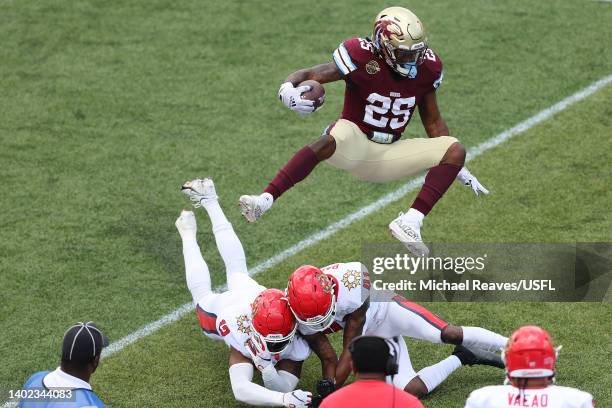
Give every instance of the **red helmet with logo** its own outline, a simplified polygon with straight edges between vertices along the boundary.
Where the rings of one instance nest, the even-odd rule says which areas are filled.
[[[557,355],[559,349],[555,349],[548,332],[541,328],[536,326],[523,326],[517,330],[512,334],[504,351],[503,356],[506,366],[506,371],[509,378],[535,378],[550,377],[554,376],[554,367]]]
[[[336,314],[336,302],[335,285],[332,279],[323,273],[320,269],[310,265],[304,265],[295,270],[289,278],[287,293],[290,306],[298,322],[310,328],[318,331],[322,331],[329,327],[333,322]]]
[[[296,321],[289,307],[288,301],[284,292],[278,289],[266,289],[259,294],[252,303],[252,315],[251,324],[256,345],[262,350],[266,350],[274,354],[280,353],[288,347],[294,336],[297,328]]]

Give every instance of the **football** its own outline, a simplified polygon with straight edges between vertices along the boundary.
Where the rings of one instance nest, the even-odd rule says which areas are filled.
[[[322,106],[325,100],[325,90],[323,86],[319,82],[312,80],[307,80],[302,82],[297,86],[310,86],[311,90],[303,93],[302,97],[309,100],[314,101],[315,110]]]

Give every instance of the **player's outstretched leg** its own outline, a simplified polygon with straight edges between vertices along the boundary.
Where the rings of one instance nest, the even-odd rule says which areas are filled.
[[[234,273],[247,274],[248,272],[246,262],[246,258],[243,247],[231,224],[225,215],[219,203],[215,187],[212,179],[208,178],[196,179],[185,183],[181,190],[194,202],[194,206],[204,208],[210,218],[218,250],[225,264],[227,277],[228,287],[234,279],[229,278]]]
[[[424,218],[431,210],[437,202],[444,194],[456,178],[464,164],[466,152],[464,148],[459,142],[455,142],[448,149],[438,165],[429,169],[422,187],[411,207],[406,213],[402,213],[390,223],[389,228],[394,237],[401,241],[415,256],[427,256],[429,252],[427,246],[423,243],[421,235],[421,229]]]
[[[414,371],[406,344],[405,339],[401,336],[395,336],[391,337],[383,336],[388,338],[390,342],[396,344],[395,351],[398,358],[398,372],[393,378],[393,384],[397,387],[404,389],[407,392],[420,398],[428,394],[456,370],[462,366],[462,362],[458,356],[452,355],[433,365],[422,369],[418,373]],[[376,331],[375,335],[381,335],[384,333]]]
[[[421,305],[407,300],[400,295],[396,295],[387,305],[387,311],[383,323],[372,333],[387,338],[395,338],[399,336],[407,336],[436,343],[446,343],[458,345],[452,355],[437,363],[414,373],[409,362],[402,359],[400,353],[400,376],[396,385],[417,396],[422,396],[431,392],[457,369],[464,365],[489,365],[503,368],[503,364],[499,355],[490,351],[497,351],[506,344],[507,338],[482,328],[453,326]]]
[[[204,178],[186,182],[181,189],[193,202],[196,208],[201,207],[205,209],[212,223],[212,229],[215,236],[217,247],[225,264],[228,277],[233,273],[247,273],[246,258],[243,247],[231,224],[225,215],[219,203],[214,183],[211,178]]]
[[[457,326],[449,324],[441,330],[440,337],[443,343],[465,346],[471,350],[478,349],[491,352],[499,352],[504,348],[508,341],[507,337],[501,335],[486,329],[480,327],[462,326]]]
[[[402,335],[437,343],[444,343],[464,346],[470,349],[480,349],[492,352],[499,352],[507,343],[507,338],[484,328],[467,326],[458,326],[451,324],[418,303],[412,302],[397,294],[388,305],[386,319],[380,330],[380,335],[387,337]]]
[[[185,270],[187,285],[191,293],[194,305],[206,296],[211,293],[211,283],[209,269],[202,255],[196,239],[197,226],[194,213],[191,211],[183,210],[175,223],[177,229],[181,237],[183,249],[183,253],[185,265]]]
[[[244,195],[240,197],[239,204],[243,216],[250,222],[256,222],[264,213],[270,209],[274,201],[278,199],[283,193],[291,188],[299,182],[305,179],[320,162],[327,159],[334,153],[335,147],[335,140],[329,135],[325,134],[316,141],[296,152],[292,158],[281,168],[262,194],[258,195]]]
[[[456,370],[462,366],[469,365],[487,365],[500,368],[504,368],[503,362],[500,356],[491,352],[479,349],[471,349],[460,345],[455,347],[452,355],[433,365],[421,369],[405,388],[405,391],[410,393],[418,397],[422,397],[430,393],[444,381]]]
[[[430,393],[445,380],[456,370],[462,366],[461,360],[456,355],[452,355],[435,364],[421,369],[417,374],[404,388],[405,391],[419,398],[421,398]]]

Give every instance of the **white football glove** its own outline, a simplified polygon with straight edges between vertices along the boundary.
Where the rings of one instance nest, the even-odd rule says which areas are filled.
[[[458,181],[472,189],[476,196],[479,196],[480,192],[486,195],[490,194],[489,190],[484,187],[478,180],[475,176],[471,174],[469,170],[465,167],[463,167],[456,177]]]
[[[305,92],[309,91],[312,87],[308,86],[302,86],[295,88],[291,82],[284,82],[281,86],[278,93],[279,98],[285,106],[302,115],[312,113],[315,109],[313,101],[305,99],[303,99],[301,95]]]
[[[300,390],[294,390],[294,391],[283,394],[283,403],[285,407],[290,408],[303,408],[308,407],[311,402],[312,396],[311,392],[304,391]]]
[[[249,338],[246,342],[246,348],[251,356],[253,363],[258,370],[263,372],[266,368],[270,366],[274,366],[278,360],[277,356],[267,351],[261,350],[254,346],[255,340]]]

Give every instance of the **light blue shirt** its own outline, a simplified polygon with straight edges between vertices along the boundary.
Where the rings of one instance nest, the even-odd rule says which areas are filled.
[[[105,408],[104,404],[92,390],[90,385],[86,382],[70,375],[57,368],[54,372],[44,371],[38,372],[32,375],[24,384],[23,390],[32,390],[41,391],[57,389],[70,390],[71,394],[70,398],[63,399],[59,398],[53,399],[49,398],[21,400],[19,404],[19,408]]]

